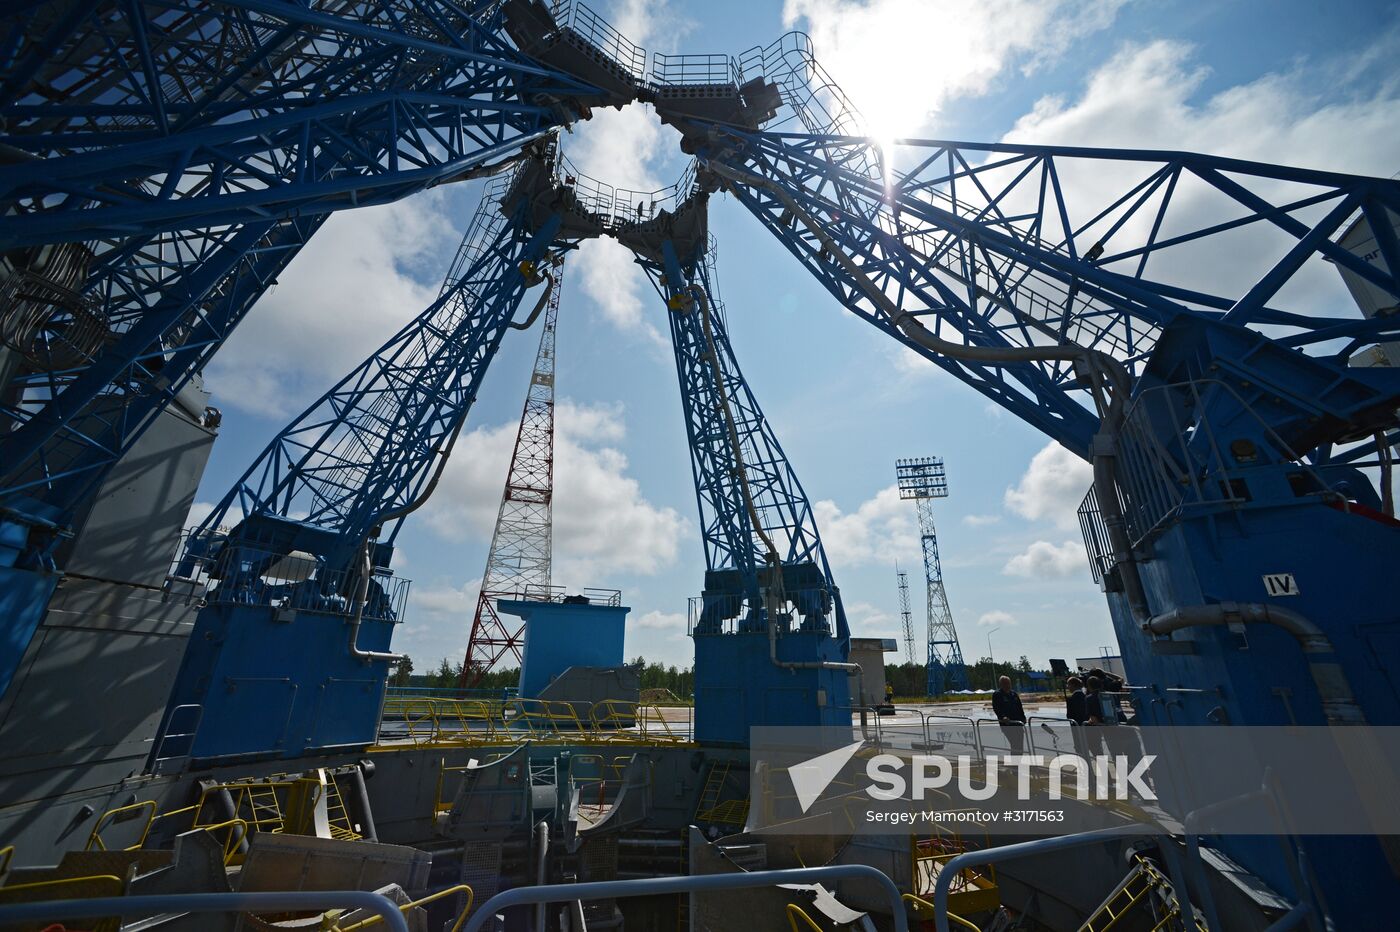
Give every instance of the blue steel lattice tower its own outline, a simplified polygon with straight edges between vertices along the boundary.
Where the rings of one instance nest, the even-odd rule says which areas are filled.
[[[915,500],[918,511],[927,590],[927,611],[928,637],[926,690],[929,695],[941,695],[952,690],[969,688],[965,664],[943,582],[932,505],[934,499],[947,497],[947,483],[942,458],[925,457],[898,460],[896,466],[898,484],[901,498]]]

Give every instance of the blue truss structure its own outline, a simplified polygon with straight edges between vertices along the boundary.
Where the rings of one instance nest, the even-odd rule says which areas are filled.
[[[1338,439],[1301,428],[1297,411],[1357,428],[1384,426],[1386,405],[1397,396],[1394,374],[1348,371],[1345,363],[1353,351],[1400,334],[1400,317],[1363,318],[1311,305],[1307,281],[1293,281],[1309,258],[1321,257],[1392,295],[1400,295],[1400,254],[1386,210],[1400,210],[1400,182],[1289,168],[1195,154],[907,140],[883,149],[867,138],[831,135],[749,132],[713,127],[700,159],[743,174],[726,179],[739,198],[842,304],[1081,455],[1087,455],[1099,422],[1089,388],[1070,362],[1055,360],[997,367],[954,359],[909,339],[864,287],[833,262],[821,238],[795,219],[779,190],[820,222],[833,242],[892,303],[942,339],[979,347],[1025,347],[1072,343],[1113,355],[1137,381],[1166,335],[1191,329],[1238,345],[1241,368],[1286,398],[1293,414],[1276,425],[1306,449]],[[1369,263],[1331,239],[1357,213],[1371,221],[1385,265]],[[1204,265],[1239,283],[1232,291],[1207,292],[1194,285]],[[1330,374],[1351,383],[1347,397],[1318,398],[1310,390]],[[1347,453],[1353,459],[1375,452],[1365,445]]]
[[[5,75],[0,98],[8,119],[0,142],[30,157],[0,168],[0,248],[137,235],[317,213],[393,200],[468,170],[487,151],[507,152],[579,114],[577,99],[590,93],[590,87],[530,61],[506,42],[500,4],[361,0],[326,6],[272,0],[170,1],[145,4],[27,4],[7,17]]]
[[[22,4],[3,21],[5,80],[0,95],[8,119],[0,142],[31,157],[0,168],[0,241],[20,265],[41,258],[68,271],[45,308],[33,364],[11,381],[2,414],[18,426],[0,436],[0,503],[63,523],[109,468],[205,363],[332,210],[385,202],[439,183],[470,177],[577,116],[590,88],[531,62],[505,42],[499,5],[440,2],[351,2],[328,10],[277,0],[219,2]],[[60,355],[51,350],[75,334],[96,334]]]
[[[534,226],[527,198],[514,196],[513,175],[496,180],[483,197],[438,299],[290,424],[268,446],[194,533],[192,545],[207,552],[216,540],[247,541],[284,554],[292,549],[324,556],[329,572],[343,570],[353,551],[369,538],[389,547],[402,521],[402,511],[423,496],[447,447],[462,426],[489,365],[528,286],[539,280],[532,271],[545,261],[559,224],[555,215]]]
[[[664,266],[638,259],[669,308],[668,317],[688,438],[707,567],[705,604],[695,633],[716,633],[725,621],[737,619],[740,631],[765,631],[763,592],[777,583],[771,577],[771,542],[783,571],[782,586],[797,607],[802,629],[834,632],[827,616],[834,618],[837,639],[848,641],[849,629],[808,498],[738,364],[728,336],[724,308],[715,282],[714,247],[684,263],[669,242],[663,244]],[[803,606],[798,592],[826,592]],[[698,306],[702,295],[709,308]]]
[[[882,145],[861,135],[857,116],[815,66],[770,70],[782,92],[784,119],[802,123],[805,132],[768,131],[694,118],[676,120],[698,160],[700,185],[731,191],[841,304],[1094,464],[1096,482],[1078,511],[1093,577],[1103,588],[1129,675],[1139,725],[1393,724],[1400,720],[1400,698],[1374,670],[1399,664],[1389,594],[1398,527],[1389,493],[1400,426],[1400,370],[1366,361],[1396,345],[1400,296],[1400,182],[1178,152],[909,140]],[[1229,837],[1214,844],[1317,913],[1349,927],[1384,923],[1384,907],[1350,891],[1393,882],[1376,838],[1294,838],[1281,850],[1276,839]],[[1304,857],[1316,872],[1316,887],[1296,881]]]
[[[540,281],[561,221],[558,213],[539,213],[514,183],[520,172],[494,183],[483,198],[438,299],[279,434],[188,539],[168,587],[175,596],[187,592],[203,600],[170,700],[164,731],[181,736],[180,756],[210,759],[272,754],[293,757],[373,740],[389,662],[391,634],[403,611],[408,586],[389,569],[395,538],[406,517],[429,498],[479,390],[483,377],[528,288]],[[247,683],[247,689],[223,688],[223,683]],[[196,722],[185,721],[190,709],[200,710]]]

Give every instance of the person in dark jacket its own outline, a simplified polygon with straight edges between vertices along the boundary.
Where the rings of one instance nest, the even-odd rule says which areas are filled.
[[[1088,701],[1083,686],[1083,682],[1079,677],[1071,676],[1065,683],[1071,691],[1066,701],[1066,716],[1068,720],[1077,725],[1082,725],[1087,722],[1089,715]]]
[[[1020,756],[1023,752],[1024,729],[1026,718],[1019,694],[1011,689],[1011,681],[1007,675],[999,678],[999,687],[992,697],[993,710],[1006,737],[1012,754]]]
[[[1066,701],[1066,716],[1069,721],[1075,750],[1078,755],[1086,758],[1090,756],[1088,736],[1085,730],[1090,714],[1089,700],[1084,688],[1083,680],[1076,676],[1071,676],[1065,683],[1071,691]]]

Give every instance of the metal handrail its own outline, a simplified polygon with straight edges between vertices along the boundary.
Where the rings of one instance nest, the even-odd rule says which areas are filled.
[[[981,742],[980,732],[977,727],[977,720],[969,716],[960,716],[937,713],[925,713],[924,720],[925,744],[933,744],[932,735],[929,724],[931,720],[965,723],[970,727],[973,738],[973,747],[979,760],[985,760],[985,752]]]
[[[474,892],[471,886],[466,884],[457,884],[399,906],[400,913],[405,913],[410,909],[422,907],[451,895],[461,893],[466,893],[466,904],[449,932],[459,932],[474,904]],[[382,916],[377,915],[345,927],[333,926],[333,932],[351,932],[372,926],[382,921]]]
[[[0,925],[52,921],[58,919],[90,919],[114,916],[153,915],[173,913],[280,912],[319,910],[334,907],[370,910],[380,917],[391,932],[409,932],[408,924],[396,904],[381,894],[362,891],[296,891],[286,892],[198,893],[103,897],[90,899],[63,900],[0,906]]]
[[[477,910],[463,932],[480,932],[487,922],[504,910],[517,906],[579,900],[591,900],[767,887],[785,884],[813,884],[839,880],[866,880],[880,887],[890,906],[895,932],[909,932],[908,919],[902,904],[900,892],[888,876],[870,865],[847,864],[818,867],[761,871],[733,874],[698,875],[521,887],[502,892],[488,900]]]
[[[945,863],[936,880],[933,901],[936,932],[949,932],[948,898],[952,881],[966,868],[1015,860],[1019,858],[1129,837],[1139,837],[1150,833],[1142,824],[1131,824],[1077,834],[1046,838],[960,854]],[[1190,906],[1186,901],[1186,891],[1183,883],[1176,891],[1184,910]],[[1172,871],[1175,890],[1179,871]]]
[[[1067,718],[1032,714],[1027,721],[1027,730],[1029,741],[1029,746],[1032,754],[1037,754],[1036,740],[1037,722],[1040,728],[1048,729],[1054,735],[1053,726],[1064,726],[1071,731],[1069,733],[1072,741],[1074,736],[1072,729],[1078,726]]]
[[[187,756],[190,748],[202,722],[203,708],[201,703],[187,703],[174,706],[171,710],[160,733],[158,742],[152,757],[152,769],[159,774],[159,765],[165,761]],[[185,732],[171,732],[177,715],[183,710],[196,709],[194,724]],[[190,739],[184,754],[164,755],[166,741],[173,739]]]

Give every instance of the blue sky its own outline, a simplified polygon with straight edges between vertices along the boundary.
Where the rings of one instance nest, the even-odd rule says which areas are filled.
[[[911,0],[667,3],[599,0],[600,11],[648,50],[736,53],[798,27],[812,33],[819,58],[873,124],[888,132],[943,138],[1189,149],[1387,177],[1400,168],[1399,18],[1388,3],[1141,0]],[[895,458],[937,454],[947,461],[951,495],[937,510],[950,603],[969,659],[986,655],[988,632],[997,657],[1085,657],[1114,642],[1102,598],[1090,578],[1073,513],[1089,482],[1087,468],[1033,430],[840,309],[736,201],[714,198],[710,223],[719,241],[719,276],[738,358],[813,502],[856,634],[894,637],[899,629],[895,561],[911,573],[917,636],[922,638],[923,604],[915,510],[892,495]],[[556,583],[621,588],[631,610],[626,653],[687,665],[686,600],[699,590],[704,566],[674,368],[665,343],[662,309],[625,252],[611,243],[587,245],[567,266],[559,324]],[[297,258],[211,366],[206,383],[226,417],[196,506],[217,500],[280,427],[432,299],[480,191],[460,184],[393,205],[338,214]],[[537,333],[507,337],[436,496],[403,532],[396,568],[414,581],[408,616],[394,643],[423,666],[462,656]],[[577,126],[564,145],[585,170],[619,186],[638,188],[671,182],[685,165],[674,133],[638,105]]]

